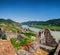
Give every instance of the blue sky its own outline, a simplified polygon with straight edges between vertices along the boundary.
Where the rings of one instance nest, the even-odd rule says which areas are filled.
[[[60,0],[0,0],[0,18],[11,19],[18,22],[32,21],[43,21],[47,20],[52,19],[60,18]]]

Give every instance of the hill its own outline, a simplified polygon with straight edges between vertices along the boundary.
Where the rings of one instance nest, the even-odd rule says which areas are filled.
[[[3,32],[7,33],[5,32],[12,33],[17,33],[15,32],[19,33],[21,31],[19,31],[21,27],[20,28],[20,23],[13,21],[9,19],[0,19],[0,27],[3,31]]]
[[[54,19],[46,21],[47,26],[48,25],[59,26],[60,26],[60,18],[58,19]]]
[[[21,24],[26,25],[47,25],[56,26],[60,26],[60,18],[56,19],[53,19],[45,21],[30,21],[21,23]]]
[[[20,23],[13,21],[9,19],[0,19],[0,27],[3,33],[5,33],[8,38],[9,36],[8,40],[9,39],[13,37],[17,37],[19,35],[17,34],[22,34],[28,37],[35,36],[34,32],[28,29],[22,28]]]

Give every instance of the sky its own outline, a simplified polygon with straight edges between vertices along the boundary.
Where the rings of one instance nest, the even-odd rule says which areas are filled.
[[[17,22],[21,22],[32,21],[43,21],[51,19],[55,19],[60,18],[60,0],[0,0],[0,18],[9,19],[13,20]]]

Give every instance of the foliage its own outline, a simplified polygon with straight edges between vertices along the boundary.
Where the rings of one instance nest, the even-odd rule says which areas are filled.
[[[32,40],[27,38],[24,38],[20,43],[21,46],[25,45],[32,42]]]
[[[11,38],[10,40],[13,46],[18,50],[20,49],[20,42],[16,42],[18,41],[14,38]]]
[[[2,38],[4,40],[6,40],[7,39],[6,35],[3,35]]]
[[[28,37],[35,36],[35,34],[33,33],[21,33]]]
[[[24,24],[34,27],[43,29],[44,28],[51,29],[49,30],[56,31],[60,31],[60,18],[56,19],[55,19],[44,21],[31,21],[21,23]]]
[[[31,39],[25,38],[23,40],[19,41],[18,42],[16,38],[11,38],[10,40],[12,44],[17,50],[21,49],[20,45],[21,46],[22,46],[26,44],[31,43],[33,41]]]
[[[60,27],[48,25],[36,25],[32,26],[32,27],[44,29],[49,29],[53,31],[60,31]]]

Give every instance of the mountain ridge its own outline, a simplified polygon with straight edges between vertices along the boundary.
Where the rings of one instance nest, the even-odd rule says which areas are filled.
[[[20,24],[25,25],[51,25],[56,26],[60,26],[60,18],[56,19],[52,19],[45,21],[31,21],[23,22]]]

